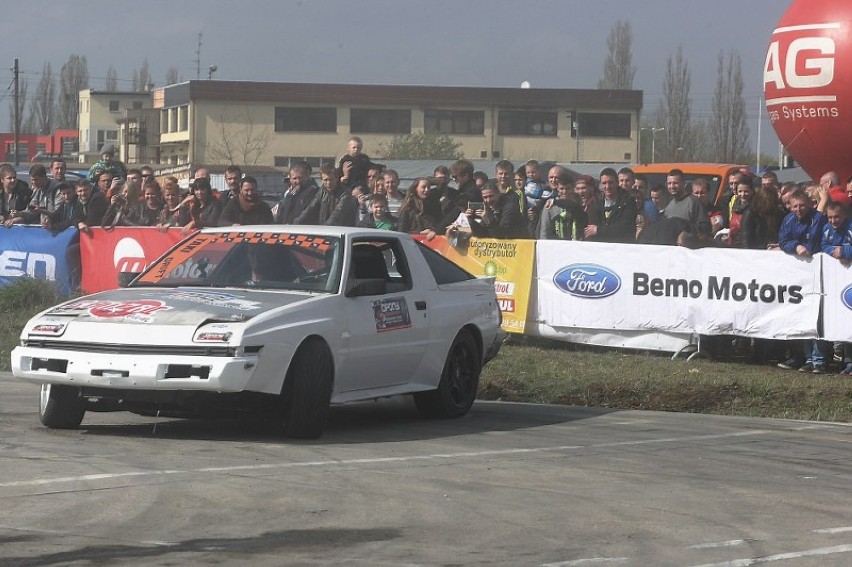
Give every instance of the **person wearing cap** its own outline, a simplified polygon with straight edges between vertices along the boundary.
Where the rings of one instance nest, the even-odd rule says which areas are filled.
[[[94,183],[97,174],[106,171],[111,172],[116,177],[126,178],[127,174],[127,169],[121,161],[114,159],[115,149],[113,145],[106,145],[102,147],[101,155],[101,159],[90,168],[88,176],[89,180]]]

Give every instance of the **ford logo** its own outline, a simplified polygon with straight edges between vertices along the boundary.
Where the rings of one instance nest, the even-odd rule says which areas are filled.
[[[574,296],[584,298],[604,298],[614,294],[621,288],[621,279],[617,274],[602,266],[591,264],[573,264],[563,268],[555,274],[553,281],[556,286],[563,291]]]
[[[841,297],[843,303],[847,308],[852,309],[852,285],[848,285],[843,291]]]

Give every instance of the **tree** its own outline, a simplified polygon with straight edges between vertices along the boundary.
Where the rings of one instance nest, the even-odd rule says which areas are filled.
[[[680,161],[691,155],[693,146],[691,138],[691,103],[690,99],[691,75],[680,45],[674,56],[670,55],[667,61],[667,68],[663,88],[663,95],[657,120],[658,128],[665,128],[658,132],[659,136],[656,140],[656,149],[660,160],[667,161]]]
[[[139,70],[134,70],[132,77],[132,92],[147,92],[152,84],[148,60],[146,58]]]
[[[76,129],[78,125],[79,107],[78,103],[80,91],[88,88],[89,77],[86,57],[72,54],[61,68],[60,75],[59,98],[57,106],[56,128]]]
[[[378,152],[386,159],[442,159],[453,160],[463,157],[463,152],[456,151],[463,145],[445,134],[433,134],[417,132],[413,133],[395,136],[389,143],[379,143]]]
[[[166,80],[165,84],[168,85],[175,84],[180,82],[179,76],[179,72],[177,67],[170,67],[167,71],[166,76]]]
[[[630,22],[625,20],[618,20],[612,27],[607,39],[608,54],[604,64],[603,77],[598,83],[598,89],[633,90],[633,80],[637,69],[632,65],[632,30]]]
[[[110,65],[107,71],[105,79],[105,90],[108,92],[113,92],[117,91],[117,73],[114,66]]]
[[[29,121],[32,126],[32,131],[41,134],[49,134],[53,128],[55,111],[56,95],[56,86],[52,74],[52,67],[50,63],[46,62],[43,67],[42,75],[37,86],[35,96],[30,106],[30,117]]]
[[[241,110],[223,106],[220,113],[216,126],[219,135],[215,137],[211,135],[211,140],[206,147],[206,155],[204,161],[212,163],[224,163],[234,165],[256,165],[268,145],[271,134],[270,126],[259,127],[256,123],[254,116],[247,106]]]
[[[717,78],[713,104],[713,114],[710,132],[713,145],[713,160],[722,163],[739,163],[747,157],[750,131],[747,123],[743,93],[744,85],[741,69],[741,60],[738,53],[733,50],[728,53],[727,62],[722,51],[718,54]]]

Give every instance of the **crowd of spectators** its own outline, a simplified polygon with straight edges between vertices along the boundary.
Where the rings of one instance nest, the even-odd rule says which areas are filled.
[[[7,228],[15,224],[38,224],[54,232],[73,226],[84,233],[92,226],[151,226],[164,230],[176,226],[186,234],[210,226],[269,224],[303,224],[370,227],[421,234],[430,239],[445,233],[456,245],[469,235],[505,239],[547,239],[773,250],[804,257],[821,251],[847,266],[852,263],[851,176],[843,186],[836,172],[826,172],[818,182],[780,184],[772,171],[754,177],[748,170],[732,173],[721,196],[713,195],[708,179],[699,178],[687,183],[682,170],[670,170],[664,186],[648,186],[646,179],[627,168],[604,168],[596,178],[588,175],[573,177],[565,167],[555,164],[546,171],[533,159],[517,166],[506,160],[498,161],[492,176],[463,159],[435,168],[432,176],[417,178],[402,193],[399,173],[371,160],[358,137],[352,137],[337,166],[322,165],[317,184],[307,163],[298,163],[289,168],[280,201],[271,207],[259,196],[257,179],[245,175],[237,164],[226,167],[225,191],[214,191],[206,168],[197,168],[185,195],[173,176],[158,182],[151,167],[127,168],[108,146],[86,177],[72,181],[66,177],[66,163],[59,158],[51,163],[50,172],[40,163],[29,168],[30,186],[18,179],[14,166],[0,164],[0,220]],[[832,354],[822,342],[809,341],[804,345],[752,342],[752,355],[760,359],[778,358],[780,367],[823,373],[832,358],[840,363],[842,374],[852,374],[852,345],[836,345]]]

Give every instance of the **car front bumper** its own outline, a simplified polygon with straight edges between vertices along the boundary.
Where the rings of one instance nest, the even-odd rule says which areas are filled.
[[[11,352],[13,374],[19,379],[39,384],[46,383],[61,384],[79,387],[90,387],[129,390],[196,390],[218,392],[239,392],[243,391],[257,368],[259,356],[185,356],[146,354],[113,354],[20,346]]]

